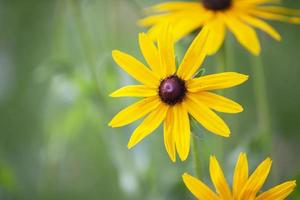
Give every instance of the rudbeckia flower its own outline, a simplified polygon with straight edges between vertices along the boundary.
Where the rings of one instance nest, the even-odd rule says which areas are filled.
[[[290,23],[300,23],[300,10],[294,10],[272,5],[279,0],[200,0],[192,2],[168,2],[156,5],[149,9],[150,16],[139,21],[140,26],[151,27],[148,34],[154,41],[159,34],[159,30],[162,25],[167,22],[172,24],[174,26],[175,40],[177,40],[198,29],[204,26],[208,26],[212,30],[209,38],[210,42],[208,52],[210,55],[216,53],[219,49],[224,41],[227,30],[231,31],[240,44],[242,45],[252,53],[258,55],[261,49],[259,40],[254,28],[257,28],[265,32],[277,41],[281,40],[280,34],[266,22],[263,20],[269,20],[282,21]]]
[[[270,171],[271,166],[272,162],[270,158],[268,158],[261,163],[249,177],[248,172],[248,164],[247,157],[245,153],[241,153],[237,161],[233,177],[233,184],[231,190],[226,180],[223,172],[217,160],[214,156],[211,156],[210,161],[210,173],[211,179],[216,189],[216,193],[207,186],[202,182],[194,177],[186,173],[183,176],[183,180],[186,186],[197,199],[206,200],[283,200],[289,196],[289,195],[294,189],[296,185],[296,181],[288,181],[274,187],[265,192],[259,193]]]
[[[214,90],[232,87],[240,84],[247,80],[249,76],[233,72],[229,72],[210,75],[193,78],[206,56],[208,31],[205,29],[197,36],[190,46],[177,70],[174,52],[174,42],[170,25],[166,25],[160,30],[157,47],[148,36],[144,33],[139,34],[139,42],[141,51],[149,67],[149,68],[133,57],[125,53],[115,50],[112,53],[113,58],[118,65],[142,85],[133,85],[124,87],[111,94],[112,97],[121,97],[125,96],[138,97],[142,97],[142,99],[118,113],[109,124],[112,127],[120,127],[131,123],[146,115],[145,119],[142,122],[134,131],[128,144],[129,149],[136,145],[140,141],[151,133],[162,123],[164,124],[164,140],[166,149],[172,161],[176,161],[176,149],[182,161],[188,157],[190,146],[190,138],[191,134],[190,129],[189,114],[193,117],[208,130],[216,134],[226,137],[231,133],[226,123],[213,111],[228,113],[240,113],[244,108],[233,101],[212,92]]]

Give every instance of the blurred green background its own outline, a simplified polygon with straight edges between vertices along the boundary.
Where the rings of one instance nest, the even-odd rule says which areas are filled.
[[[140,9],[160,1],[148,0],[0,0],[0,200],[18,199],[27,200],[41,199],[46,200],[107,199],[138,200],[193,199],[183,184],[181,178],[183,172],[194,174],[192,153],[186,163],[172,164],[164,148],[161,128],[130,151],[126,148],[127,142],[134,128],[138,123],[118,129],[111,129],[106,125],[117,111],[133,102],[134,98],[112,99],[107,95],[119,87],[135,82],[116,66],[111,57],[111,50],[119,49],[142,59],[137,42],[137,33],[144,30],[136,25],[136,21],[144,15]],[[256,60],[229,36],[226,44],[227,70],[232,70],[251,75],[257,63],[262,62],[265,73],[266,83],[271,130],[269,136],[263,127],[268,126],[268,121],[258,108],[255,99],[257,91],[253,86],[253,77],[244,85],[226,91],[225,95],[234,99],[244,105],[245,111],[237,115],[223,115],[232,129],[232,137],[226,140],[205,131],[200,126],[196,126],[195,137],[201,148],[202,177],[209,184],[208,159],[209,154],[216,154],[230,181],[237,154],[244,150],[248,155],[252,171],[266,156],[271,156],[274,161],[272,170],[264,189],[268,188],[283,181],[297,178],[300,184],[300,144],[300,91],[299,87],[300,75],[300,26],[278,23],[271,23],[277,28],[284,38],[281,43],[275,42],[263,33],[260,33],[263,49],[260,62]],[[217,71],[218,55],[208,58],[205,64],[207,74]],[[176,49],[180,58],[193,37],[189,37],[179,42]],[[284,5],[295,8],[300,8],[299,1],[284,1]],[[291,199],[300,199],[300,192],[295,191]]]

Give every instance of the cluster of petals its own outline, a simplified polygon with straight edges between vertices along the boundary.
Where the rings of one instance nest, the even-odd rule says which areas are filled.
[[[206,200],[282,200],[288,197],[291,192],[293,191],[296,186],[296,181],[288,181],[274,187],[260,194],[260,191],[264,184],[271,169],[272,161],[270,158],[265,159],[254,171],[250,176],[249,173],[247,157],[245,153],[241,153],[236,164],[235,170],[233,176],[232,190],[229,185],[225,178],[225,176],[220,165],[215,156],[210,156],[210,167],[209,165],[211,179],[217,192],[215,192],[212,190],[205,184],[201,181],[187,173],[183,174],[183,180],[186,186],[197,199]]]
[[[180,39],[198,29],[205,26],[209,27],[212,31],[209,37],[210,43],[208,51],[209,54],[214,54],[219,50],[225,39],[227,30],[233,33],[238,42],[252,53],[258,55],[261,50],[260,43],[255,28],[259,29],[266,33],[276,40],[281,40],[280,34],[264,20],[273,20],[300,24],[300,10],[289,9],[276,5],[279,0],[203,0],[203,2],[210,1],[217,3],[231,1],[230,5],[227,9],[213,10],[206,7],[202,1],[198,1],[184,2],[168,2],[156,5],[148,9],[149,16],[139,21],[140,26],[150,27],[148,34],[154,40],[158,37],[160,27],[167,22],[172,24],[174,28],[174,36],[176,40]]]

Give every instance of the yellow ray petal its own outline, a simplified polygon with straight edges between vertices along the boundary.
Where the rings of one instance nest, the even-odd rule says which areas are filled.
[[[242,22],[234,16],[231,15],[226,13],[223,13],[222,16],[223,19],[229,29],[235,36],[241,45],[242,45],[252,53],[255,55],[259,55],[261,49],[259,40],[255,31],[255,30],[246,24]]]
[[[272,13],[270,12],[257,9],[252,9],[254,10],[248,10],[249,14],[251,14],[258,17],[271,20],[281,21],[285,22],[290,23],[300,24],[300,17],[290,17],[279,14]]]
[[[162,77],[163,76],[162,69],[160,61],[159,53],[157,48],[154,44],[152,40],[144,33],[140,33],[139,36],[139,43],[141,51],[146,61],[151,68],[154,72],[156,74],[160,77]]]
[[[166,115],[168,108],[168,106],[164,104],[161,104],[158,108],[151,112],[145,119],[135,130],[132,135],[128,144],[128,148],[130,149],[143,139],[154,131],[161,123],[164,119]]]
[[[277,6],[261,6],[256,9],[260,10],[273,13],[286,15],[295,16],[300,16],[300,9],[293,9]]]
[[[170,11],[174,11],[188,9],[186,10],[197,9],[203,9],[202,5],[198,3],[194,2],[165,2],[167,3],[162,3],[151,7],[148,9],[146,10],[149,12],[155,12]]]
[[[215,187],[221,198],[221,199],[225,199],[228,200],[232,199],[232,195],[230,189],[226,180],[223,172],[215,156],[211,156],[210,159],[210,175],[213,183]]]
[[[154,15],[146,17],[138,21],[138,25],[144,27],[146,27],[154,25],[163,21],[171,20],[173,15],[171,14],[156,14],[158,15]]]
[[[230,113],[238,113],[243,111],[243,110],[242,106],[235,102],[229,99],[219,95],[209,92],[201,92],[199,93],[195,93],[194,96],[201,102],[210,108],[219,112]]]
[[[112,97],[122,97],[126,96],[137,97],[148,97],[157,95],[157,88],[152,88],[148,86],[142,85],[134,85],[130,86],[126,86],[122,88],[119,89],[111,94],[109,95]]]
[[[197,199],[210,200],[219,200],[219,197],[208,187],[202,182],[194,177],[186,173],[184,173],[182,177],[183,177],[183,180],[186,186]]]
[[[238,1],[239,0],[235,1],[235,5],[240,6],[247,6],[251,5],[254,6],[252,5],[256,6],[260,4],[271,3],[278,3],[282,0],[242,0]]]
[[[181,104],[176,104],[178,105],[175,105],[173,109],[174,109],[174,130],[175,138],[176,148],[180,158],[183,161],[187,159],[189,153],[190,147],[190,126],[188,113],[185,107]]]
[[[207,25],[210,31],[208,38],[208,54],[210,55],[214,54],[219,50],[223,43],[225,38],[226,32],[225,25],[223,21],[221,20],[219,15],[216,15],[214,20],[210,21],[212,22],[207,23]]]
[[[247,23],[255,27],[260,29],[268,34],[276,40],[280,41],[281,40],[281,36],[280,35],[274,28],[267,23],[257,18],[253,17],[249,15],[243,14],[241,14],[240,17],[243,20]]]
[[[233,193],[234,199],[238,199],[238,197],[246,182],[248,178],[248,164],[247,157],[245,153],[241,153],[239,156],[235,169],[233,179]]]
[[[262,162],[253,173],[249,178],[245,184],[240,194],[239,198],[240,200],[247,199],[254,199],[254,198],[263,185],[270,171],[271,166],[272,164],[272,162],[270,158],[268,158]]]
[[[192,78],[192,77],[200,67],[204,60],[206,56],[207,52],[207,45],[208,29],[204,28],[197,36],[192,43],[187,51],[179,68],[177,73],[179,77],[180,77],[185,80],[188,80]]]
[[[289,195],[289,194],[293,192],[293,191],[296,186],[296,181],[290,181],[286,182],[274,187],[258,196],[256,199],[257,200],[281,200],[286,199]]]
[[[176,157],[175,140],[175,131],[177,130],[174,130],[175,126],[174,117],[173,107],[169,107],[164,124],[164,141],[166,150],[170,158],[173,162],[176,162]]]
[[[165,73],[164,74],[166,77],[174,74],[176,70],[175,59],[174,48],[174,44],[173,31],[170,24],[168,23],[164,25],[163,25],[158,37],[158,46],[161,63]]]
[[[193,31],[197,30],[198,29],[206,23],[213,16],[213,12],[205,10],[203,11],[196,10],[193,12],[189,11],[188,13],[183,13],[182,17],[180,17],[180,19],[173,23],[174,27],[174,32],[173,30],[175,42],[179,40]]]
[[[154,96],[156,97],[149,97],[139,101],[128,107],[119,112],[111,121],[109,124],[109,126],[114,127],[120,127],[131,123],[142,117],[150,112],[156,108],[161,104],[159,97]]]
[[[223,72],[225,73],[221,73],[210,75],[205,76],[198,78],[193,79],[187,82],[187,85],[188,91],[193,92],[197,92],[205,90],[212,90],[228,88],[239,85],[247,80],[248,80],[248,76],[246,75],[234,72]]]
[[[151,87],[156,87],[159,83],[159,79],[155,76],[153,72],[151,71],[145,66],[140,62],[133,57],[127,54],[117,50],[112,51],[112,55],[116,63],[124,70],[134,78],[138,81],[142,83]]]
[[[200,101],[192,93],[187,95],[187,97],[184,102],[185,106],[190,114],[204,127],[210,131],[214,133],[225,137],[229,137],[230,133],[230,131],[228,127],[224,121]]]

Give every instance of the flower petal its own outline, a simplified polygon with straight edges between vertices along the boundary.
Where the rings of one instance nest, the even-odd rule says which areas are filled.
[[[226,25],[235,36],[241,45],[242,45],[252,53],[255,55],[259,55],[259,54],[261,50],[260,43],[258,39],[257,35],[254,29],[246,24],[242,22],[234,16],[232,16],[229,14],[223,13],[222,16]]]
[[[232,195],[230,189],[226,180],[223,172],[215,156],[211,156],[210,159],[210,175],[213,183],[215,187],[221,198],[222,199],[232,199]]]
[[[132,123],[132,122],[137,120],[150,112],[156,108],[161,104],[161,102],[159,98],[155,96],[156,97],[149,97],[139,101],[128,107],[119,112],[111,121],[109,124],[109,126],[114,127],[119,127]]]
[[[132,135],[128,144],[128,148],[130,149],[143,139],[154,131],[161,123],[164,119],[166,115],[168,108],[168,106],[164,104],[161,104],[158,108],[151,112],[145,119],[135,130]]]
[[[228,127],[224,121],[206,106],[206,105],[202,104],[202,102],[198,100],[196,96],[192,94],[188,94],[184,102],[185,106],[190,114],[204,127],[210,131],[214,133],[225,137],[229,137],[230,133],[230,131]]]
[[[197,9],[201,8],[203,9],[201,5],[201,4],[194,2],[166,2],[164,3],[158,4],[149,8],[148,11],[151,12],[155,12],[172,11],[181,10],[185,9],[189,10],[199,8]]]
[[[174,130],[175,126],[174,115],[173,107],[170,107],[168,110],[165,121],[164,122],[164,141],[166,150],[171,160],[174,162],[176,161],[176,157],[175,140],[175,131],[177,130]]]
[[[127,96],[134,97],[148,97],[157,95],[157,89],[153,88],[143,85],[132,85],[130,86],[126,86],[122,88],[119,89],[111,94],[109,95],[112,97],[123,97]]]
[[[183,161],[187,159],[190,149],[190,134],[191,136],[190,129],[190,125],[188,113],[186,109],[183,105],[184,104],[178,104],[174,106],[174,129],[176,148],[178,153],[181,160]]]
[[[177,41],[185,36],[186,36],[193,31],[197,30],[198,29],[206,23],[211,17],[212,19],[213,14],[212,12],[205,10],[195,10],[194,12],[190,11],[186,13],[183,13],[183,15],[180,20],[178,20],[172,23],[174,25],[173,29],[175,30],[173,32],[174,36],[174,40]],[[197,19],[199,20],[194,20]]]
[[[181,77],[182,79],[187,80],[191,79],[192,77],[200,67],[204,60],[207,54],[207,50],[208,46],[207,47],[208,30],[207,28],[203,28],[201,32],[199,33],[190,46],[186,53],[180,66],[178,70],[177,75]]]
[[[248,12],[253,15],[262,18],[272,20],[281,21],[289,23],[300,24],[300,17],[291,17],[280,14],[274,13],[267,11],[256,9],[251,9],[253,10],[249,10]]]
[[[289,194],[293,192],[293,191],[296,186],[296,181],[290,181],[283,183],[274,187],[258,196],[256,199],[257,200],[281,200],[286,199],[289,195]]]
[[[271,159],[269,158],[268,158],[262,162],[253,173],[249,178],[245,184],[240,194],[239,198],[240,200],[247,199],[254,199],[256,195],[263,185],[270,171],[270,170],[272,163]]]
[[[258,18],[253,17],[249,15],[243,14],[241,14],[240,17],[243,20],[247,23],[255,27],[260,29],[268,34],[276,40],[280,41],[281,39],[281,37],[279,33],[271,26],[267,23],[263,21]]]
[[[205,90],[212,90],[229,88],[234,86],[239,85],[248,80],[248,76],[246,75],[234,72],[223,72],[225,73],[220,73],[211,75],[203,76],[202,77],[193,79],[187,82],[188,91],[193,92],[197,92]]]
[[[208,39],[208,54],[211,55],[216,53],[221,47],[224,41],[226,33],[225,25],[223,21],[221,20],[219,15],[216,15],[214,20],[210,21],[212,22],[207,23],[207,25],[210,31]]]
[[[219,200],[219,197],[207,186],[201,181],[190,175],[186,173],[184,173],[182,177],[183,177],[183,180],[186,186],[197,199],[210,200]]]
[[[151,71],[144,65],[133,57],[127,54],[117,50],[112,51],[112,55],[116,63],[124,70],[134,78],[138,81],[142,83],[151,87],[156,87],[159,83],[159,79],[155,76],[153,72]]]
[[[159,77],[162,77],[163,73],[162,74],[162,69],[160,61],[159,53],[157,48],[151,39],[144,33],[140,33],[139,36],[139,43],[141,51],[146,61],[155,74],[159,75]]]
[[[165,71],[165,77],[167,77],[174,74],[176,70],[175,58],[174,49],[174,44],[173,31],[169,23],[163,25],[159,34],[158,39],[158,45],[159,53],[161,61],[162,67]]]
[[[194,94],[197,99],[210,108],[219,112],[230,113],[238,113],[243,111],[243,110],[242,106],[235,102],[229,99],[219,95],[210,92],[206,92],[202,91],[204,92],[194,93]]]
[[[235,169],[233,179],[233,193],[234,199],[238,199],[238,197],[243,187],[247,181],[248,177],[248,164],[247,157],[245,153],[241,153],[239,156]]]

